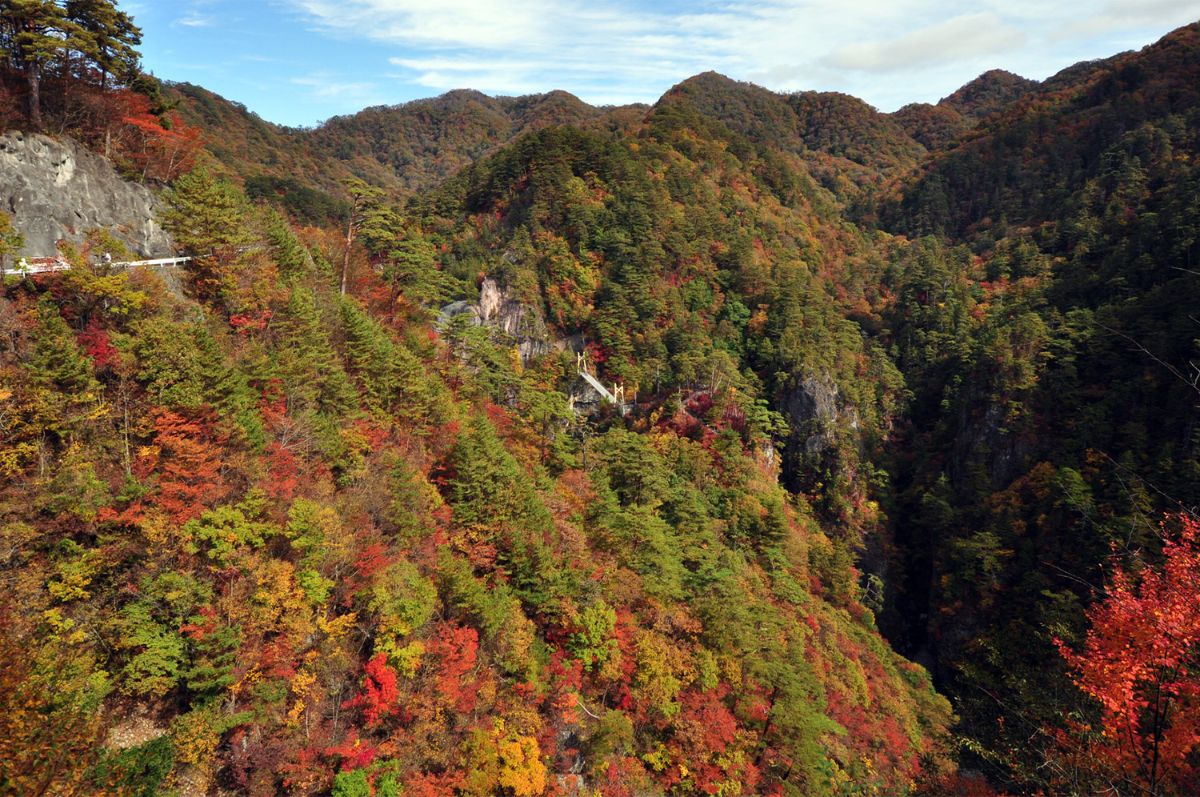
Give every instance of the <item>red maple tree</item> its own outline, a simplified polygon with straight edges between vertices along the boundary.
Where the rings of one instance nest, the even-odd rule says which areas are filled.
[[[380,653],[371,658],[365,666],[362,692],[344,703],[345,708],[361,708],[364,722],[368,729],[376,726],[384,719],[397,711],[399,694],[397,673],[388,666],[386,654]]]
[[[1200,522],[1186,515],[1179,517],[1180,532],[1164,539],[1162,568],[1144,568],[1134,574],[1118,567],[1105,597],[1087,611],[1090,628],[1079,652],[1061,642],[1057,643],[1079,689],[1099,703],[1101,723],[1092,748],[1093,759],[1103,767],[1116,793],[1133,792],[1152,795],[1200,794]]]
[[[113,138],[116,152],[138,170],[143,181],[147,179],[168,182],[191,169],[203,145],[200,130],[183,124],[173,112],[166,114],[165,119],[153,112],[151,101],[143,95],[132,91],[116,92],[110,101],[115,105],[120,116],[120,123]]]
[[[474,628],[447,624],[441,628],[437,636],[429,645],[429,653],[439,662],[435,682],[437,692],[444,702],[458,712],[463,714],[471,712],[475,706],[477,682],[470,676],[477,666],[478,634]]]

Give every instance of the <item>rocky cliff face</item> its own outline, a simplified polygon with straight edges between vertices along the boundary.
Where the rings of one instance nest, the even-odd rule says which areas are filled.
[[[796,387],[784,397],[783,408],[791,429],[789,448],[798,455],[810,460],[815,460],[836,443],[835,428],[839,415],[839,391],[831,379],[809,375],[803,378]]]
[[[539,308],[524,304],[510,296],[509,292],[494,279],[488,278],[481,283],[479,301],[475,303],[464,301],[455,302],[442,308],[440,323],[444,323],[455,316],[466,313],[472,314],[473,323],[496,327],[511,338],[517,347],[523,363],[552,351],[573,347],[569,339],[552,341],[547,326]]]
[[[780,462],[784,484],[795,490],[810,491],[814,483],[821,480],[825,471],[842,469],[846,464],[845,457],[856,446],[860,423],[858,411],[847,403],[833,379],[828,374],[810,373],[799,378],[793,387],[780,397],[780,410],[788,421],[790,433]]]
[[[57,140],[42,135],[8,131],[0,135],[0,210],[12,215],[14,227],[24,236],[25,246],[17,256],[47,257],[55,255],[58,241],[81,242],[88,231],[95,228],[108,229],[124,242],[134,255],[146,257],[170,256],[173,252],[170,238],[155,220],[157,200],[146,187],[124,181],[107,160],[71,140]]]

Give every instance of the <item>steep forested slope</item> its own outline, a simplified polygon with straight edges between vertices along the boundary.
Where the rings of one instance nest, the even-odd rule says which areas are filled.
[[[940,682],[956,696],[967,733],[982,740],[999,772],[1055,790],[1079,773],[1044,764],[1044,750],[1054,746],[1051,731],[1070,710],[1087,719],[1095,704],[1073,698],[1053,642],[1080,634],[1080,607],[1094,599],[1115,565],[1158,557],[1161,512],[1189,510],[1200,487],[1200,460],[1194,435],[1197,283],[1200,177],[1195,167],[1200,117],[1200,29],[1191,25],[1140,52],[1066,72],[979,128],[957,148],[932,160],[905,186],[902,200],[883,215],[895,230],[945,233],[918,241],[926,254],[894,284],[898,301],[889,316],[894,356],[914,397],[907,426],[894,451],[899,500],[892,513],[905,559],[906,582],[887,624],[904,650],[934,664]],[[1093,773],[1099,779],[1076,789],[1101,788],[1111,772]]]
[[[185,83],[163,85],[162,91],[184,122],[202,133],[206,151],[215,159],[208,165],[243,182],[250,197],[265,199],[285,209],[296,222],[319,225],[338,224],[350,212],[343,184],[357,176],[347,163],[325,156],[314,147],[306,131],[282,127],[265,121],[241,105],[229,101],[201,87]],[[379,180],[380,174],[372,173],[368,177]]]
[[[901,793],[942,766],[949,709],[922,669],[895,655],[877,632],[851,560],[856,534],[874,520],[852,477],[859,450],[885,423],[890,394],[851,377],[885,365],[840,314],[832,246],[859,249],[801,171],[751,148],[686,108],[666,105],[636,138],[554,127],[524,138],[396,215],[376,206],[362,229],[372,261],[353,259],[349,295],[339,295],[340,236],[310,229],[300,238],[283,219],[202,170],[179,179],[167,192],[166,222],[193,261],[174,288],[149,271],[111,273],[88,262],[89,251],[118,251],[99,238],[65,273],[9,283],[0,302],[2,321],[1,573],[9,599],[0,612],[0,785],[18,793],[460,794],[627,793]],[[575,377],[573,352],[522,364],[501,334],[453,322],[436,334],[419,299],[470,284],[483,271],[544,309],[557,332],[583,331],[605,376],[643,385],[649,398],[629,416],[576,417],[562,392]],[[813,452],[831,452],[810,500],[782,489],[773,447],[780,423],[760,400],[803,387],[803,375],[835,386],[853,420],[814,417]]]
[[[854,475],[862,448],[879,442],[896,406],[898,383],[884,353],[868,344],[849,313],[872,317],[872,271],[881,267],[866,235],[840,222],[831,196],[808,177],[800,159],[767,147],[758,147],[674,95],[656,106],[638,136],[620,141],[582,131],[555,129],[531,137],[466,171],[443,190],[416,202],[428,228],[449,236],[449,270],[467,279],[483,271],[507,282],[527,303],[540,305],[560,336],[582,335],[606,377],[622,381],[656,404],[679,391],[702,391],[731,411],[774,427],[768,407],[787,414],[793,428],[783,455],[785,479],[794,489],[806,489],[842,527],[847,538],[856,538],[866,520],[865,492]]]

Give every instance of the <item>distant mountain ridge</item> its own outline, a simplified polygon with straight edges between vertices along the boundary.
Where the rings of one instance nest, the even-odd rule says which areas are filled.
[[[438,185],[463,168],[525,133],[554,125],[569,125],[619,134],[643,124],[651,105],[596,107],[563,90],[515,97],[492,96],[464,88],[398,105],[368,107],[356,113],[333,117],[315,128],[287,128],[265,121],[246,108],[193,84],[172,85],[183,119],[207,131],[208,149],[224,166],[244,180],[263,176],[301,180],[307,187],[338,196],[342,181],[352,176],[402,194]],[[687,101],[702,115],[751,140],[805,157],[816,177],[836,194],[857,194],[915,166],[929,150],[942,147],[983,116],[1001,108],[1038,84],[996,69],[979,77],[935,106],[910,106],[895,114],[883,114],[860,99],[836,92],[779,93],[709,71],[686,79],[665,93],[653,108]],[[934,124],[925,119],[924,107],[933,108]]]
[[[893,219],[903,215],[919,223],[906,229],[911,233],[935,230],[959,235],[981,222],[994,222],[1003,217],[1014,223],[1053,216],[1070,188],[1105,171],[1103,152],[1150,120],[1179,124],[1200,98],[1200,25],[1194,24],[1178,30],[1140,51],[1070,66],[1029,92],[1013,93],[1014,81],[990,81],[993,86],[1008,85],[991,94],[1009,97],[1007,104],[993,102],[989,122],[961,147],[925,163],[906,188],[905,212],[893,211]],[[989,93],[984,83],[954,101],[961,105],[972,97],[980,110],[979,98]],[[918,205],[924,210],[920,220],[909,212]]]
[[[584,127],[619,109],[593,107],[565,91],[517,97],[490,97],[474,90],[455,90],[435,98],[417,100],[401,105],[372,107],[352,115],[335,117],[314,130],[310,136],[317,150],[342,160],[403,190],[417,190],[448,178],[464,166],[526,132],[561,123]]]
[[[1038,89],[1039,83],[1004,70],[995,69],[984,73],[941,100],[937,104],[913,103],[903,107],[891,115],[908,134],[930,150],[945,149],[966,132],[990,115],[1004,109]]]
[[[395,105],[372,106],[355,113],[334,117],[313,128],[288,128],[265,121],[245,107],[192,84],[172,85],[183,119],[207,131],[208,148],[221,164],[244,180],[272,178],[281,196],[289,189],[278,181],[300,180],[304,187],[338,197],[343,181],[352,176],[401,194],[433,187],[475,161],[524,134],[552,125],[569,125],[621,134],[641,126],[652,109],[687,101],[699,114],[757,142],[803,157],[815,178],[842,198],[859,197],[919,165],[931,151],[945,150],[982,120],[1044,90],[1058,90],[1093,73],[1099,62],[1088,62],[1064,70],[1043,84],[997,68],[982,74],[935,104],[915,103],[885,114],[858,98],[836,92],[804,91],[784,94],[709,71],[686,79],[667,91],[655,105],[593,106],[563,90],[520,96],[491,96],[467,88]]]
[[[595,107],[564,91],[516,97],[491,97],[475,90],[459,89],[439,96],[391,106],[373,106],[353,114],[334,117],[313,129],[287,128],[263,120],[244,107],[191,84],[175,84],[174,89],[181,103],[179,109],[185,120],[207,130],[210,149],[216,158],[244,179],[263,172],[264,164],[274,176],[307,177],[317,189],[337,193],[340,180],[353,176],[393,191],[408,192],[434,186],[470,163],[528,131],[559,124],[624,128],[640,120],[647,106]]]

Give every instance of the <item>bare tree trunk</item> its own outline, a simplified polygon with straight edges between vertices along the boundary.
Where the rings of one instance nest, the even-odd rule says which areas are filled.
[[[345,248],[341,270],[340,291],[341,295],[346,295],[347,280],[347,276],[353,240],[353,222],[351,222],[347,230]]]
[[[129,393],[129,388],[126,380],[123,376],[120,381],[120,394],[122,402],[123,418],[122,434],[123,450],[123,462],[126,478],[130,478],[132,474],[132,461],[130,443]]]
[[[40,99],[40,71],[37,63],[30,63],[25,66],[26,70],[29,92],[28,97],[28,109],[29,121],[35,130],[41,131],[43,127]]]

